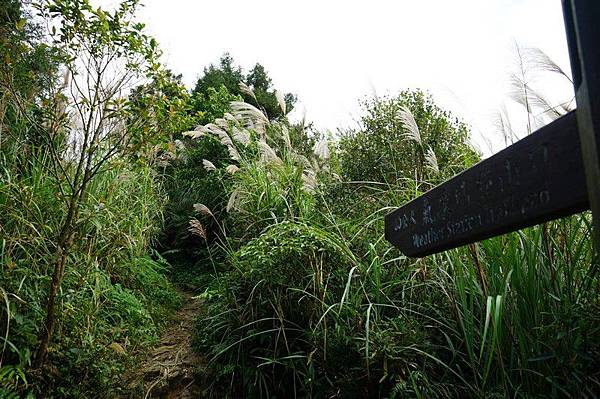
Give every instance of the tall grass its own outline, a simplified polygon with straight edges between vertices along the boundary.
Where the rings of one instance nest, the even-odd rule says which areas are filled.
[[[382,216],[390,210],[389,204],[403,203],[433,186],[437,173],[425,181],[410,175],[395,179],[393,186],[383,182],[341,182],[334,177],[335,161],[311,169],[284,146],[273,145],[275,158],[241,155],[229,188],[235,201],[224,224],[228,231],[223,270],[205,291],[206,311],[197,321],[196,347],[210,359],[205,379],[215,396],[376,397],[595,397],[599,394],[600,328],[598,317],[598,265],[592,262],[590,215],[579,215],[417,260],[408,259],[384,242]],[[262,136],[275,143],[282,130],[268,124]],[[310,187],[305,186],[308,170],[318,170]],[[427,159],[421,159],[423,171],[427,168]]]
[[[156,339],[160,326],[164,324],[166,313],[178,305],[179,297],[165,278],[166,263],[159,258],[147,256],[152,240],[160,228],[164,195],[154,173],[149,167],[132,166],[127,162],[116,160],[110,170],[97,176],[91,183],[88,200],[77,223],[82,238],[68,256],[69,268],[59,298],[60,323],[57,327],[57,340],[50,348],[51,372],[42,375],[31,372],[30,368],[43,318],[55,236],[64,213],[57,184],[65,184],[49,174],[42,149],[33,150],[26,156],[8,152],[3,153],[0,184],[0,276],[4,306],[0,310],[2,341],[0,356],[0,387],[15,395],[35,394],[44,396],[75,397],[94,395],[100,387],[114,387],[131,356]]]
[[[479,394],[494,390],[525,397],[546,391],[554,396],[594,396],[598,391],[598,343],[600,328],[596,314],[598,307],[598,265],[593,263],[590,235],[591,231],[588,215],[581,215],[484,242],[474,247],[469,255],[455,251],[446,254],[448,276],[438,284],[446,289],[447,300],[455,311],[453,334],[449,334],[456,346],[454,354],[468,371]],[[477,268],[484,270],[482,276]]]

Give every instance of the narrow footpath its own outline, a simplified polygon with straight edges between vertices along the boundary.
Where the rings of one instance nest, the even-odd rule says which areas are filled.
[[[143,391],[143,398],[180,399],[201,398],[201,391],[196,376],[197,371],[203,364],[203,359],[192,350],[192,338],[195,320],[200,311],[202,300],[194,299],[192,294],[187,292],[181,292],[183,303],[182,308],[174,315],[172,324],[165,332],[157,345],[148,355],[137,370],[132,370],[132,374],[128,379],[128,388],[139,392]]]

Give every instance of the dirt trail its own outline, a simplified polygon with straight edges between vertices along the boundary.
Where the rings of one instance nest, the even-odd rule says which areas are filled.
[[[192,338],[195,320],[200,311],[203,301],[192,298],[192,294],[185,292],[181,292],[184,303],[183,307],[175,314],[171,325],[163,335],[159,343],[148,355],[146,359],[128,380],[129,388],[139,392],[143,389],[142,398],[187,399],[201,397],[200,389],[195,379],[196,372],[203,363],[203,359],[192,350]]]

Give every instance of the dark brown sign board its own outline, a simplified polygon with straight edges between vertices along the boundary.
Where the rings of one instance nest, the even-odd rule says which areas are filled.
[[[421,257],[580,212],[592,208],[596,228],[600,214],[600,166],[598,154],[600,139],[598,92],[600,84],[600,0],[562,0],[578,106],[577,110],[569,113],[498,153],[445,182],[387,215],[385,219],[385,238],[408,256]]]

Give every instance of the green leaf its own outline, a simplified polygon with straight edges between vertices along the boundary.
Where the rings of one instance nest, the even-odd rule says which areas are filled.
[[[26,19],[21,19],[17,22],[16,23],[16,27],[17,31],[22,31],[24,28],[26,24]]]

